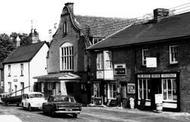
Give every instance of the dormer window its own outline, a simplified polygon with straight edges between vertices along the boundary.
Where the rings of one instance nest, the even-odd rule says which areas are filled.
[[[63,27],[63,33],[65,36],[68,32],[68,27],[67,22],[64,22]]]
[[[63,71],[70,71],[74,70],[74,53],[73,44],[67,42],[63,44],[60,48],[60,70]]]
[[[176,45],[171,45],[173,46],[169,46],[169,60],[170,64],[174,64],[178,63],[177,58],[178,50],[178,46]]]

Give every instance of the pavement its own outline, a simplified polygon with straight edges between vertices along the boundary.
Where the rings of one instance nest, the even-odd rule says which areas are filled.
[[[3,122],[14,122],[12,121],[17,122],[21,122],[23,121],[19,119],[19,118],[14,115],[0,115],[0,120]]]

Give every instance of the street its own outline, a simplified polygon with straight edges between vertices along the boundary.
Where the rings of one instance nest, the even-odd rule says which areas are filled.
[[[24,122],[71,122],[76,122],[74,121],[81,122],[88,122],[90,121],[95,122],[99,121],[104,122],[162,122],[189,122],[190,120],[190,116],[189,114],[181,113],[163,112],[161,113],[147,112],[134,109],[135,110],[125,109],[114,108],[100,107],[83,107],[83,109],[80,115],[78,115],[78,118],[73,118],[72,116],[66,115],[56,115],[55,117],[51,117],[43,114],[42,111],[37,110],[30,112],[26,110],[24,110],[20,107],[12,106],[13,105],[7,106],[0,105],[0,116],[7,115],[13,115],[17,117]],[[10,122],[14,121],[10,120]]]

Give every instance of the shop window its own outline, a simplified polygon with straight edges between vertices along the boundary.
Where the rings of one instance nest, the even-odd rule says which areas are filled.
[[[174,64],[178,63],[177,58],[178,50],[178,46],[176,45],[172,45],[174,46],[169,46],[169,58],[170,64]]]
[[[142,66],[146,66],[146,57],[150,56],[149,55],[149,50],[147,49],[142,49]]]
[[[110,90],[109,88],[110,96],[108,97],[112,98],[116,98],[116,84],[109,84]]]
[[[173,101],[177,101],[177,97],[176,84],[176,80],[174,79],[162,79],[163,94],[163,99],[166,100]]]
[[[97,70],[103,70],[103,53],[101,52],[99,53],[97,53],[96,64]]]
[[[138,99],[143,99],[150,100],[150,80],[148,79],[138,79]]]
[[[70,43],[64,43],[60,48],[60,70],[63,71],[63,70],[66,71],[64,70],[69,71],[67,70],[71,71],[69,70],[74,70],[74,52],[73,45]]]
[[[93,86],[93,96],[96,97],[100,97],[100,84],[98,83],[94,83]]]

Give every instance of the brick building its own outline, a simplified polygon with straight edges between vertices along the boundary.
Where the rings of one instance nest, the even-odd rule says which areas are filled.
[[[130,24],[133,20],[128,19],[110,18],[98,17],[86,16],[74,15],[73,3],[66,3],[62,11],[59,25],[57,30],[53,36],[47,57],[48,71],[48,75],[36,77],[41,85],[43,92],[48,95],[61,93],[62,94],[66,94],[74,96],[78,102],[85,104],[91,102],[91,86],[89,80],[88,74],[90,69],[88,65],[89,63],[88,54],[86,50],[88,46],[92,45],[96,43],[102,39],[116,32],[126,26]]]
[[[92,80],[95,81],[100,78],[98,72],[99,53],[106,51],[110,51],[112,55],[109,60],[113,74],[108,76],[110,78],[109,82],[115,82],[115,84],[121,84],[115,87],[115,92],[117,88],[123,97],[131,97],[135,98],[135,104],[137,108],[154,110],[156,107],[156,103],[159,101],[155,95],[160,95],[160,99],[162,102],[164,110],[183,111],[190,112],[190,85],[189,81],[190,77],[190,64],[189,66],[190,54],[189,52],[190,48],[190,41],[189,43],[190,35],[190,21],[189,23],[190,16],[190,12],[176,15],[169,16],[169,10],[165,9],[155,9],[153,19],[146,22],[136,23],[127,28],[124,29],[101,42],[94,45],[89,48],[89,52],[95,57],[92,66],[93,72],[97,76]],[[126,87],[126,93],[123,93],[122,80]],[[121,80],[121,76],[120,74],[125,70],[125,78]],[[104,78],[101,78],[104,83],[108,80]],[[104,61],[103,64],[105,64],[109,61]],[[106,70],[104,67],[103,69],[104,73]],[[101,96],[107,96],[106,93]],[[101,56],[106,58],[106,55]],[[113,87],[110,91],[113,89],[113,94],[114,90]],[[118,74],[118,71],[120,71],[119,75]],[[120,79],[118,80],[118,75]],[[135,86],[135,90],[133,89]]]

